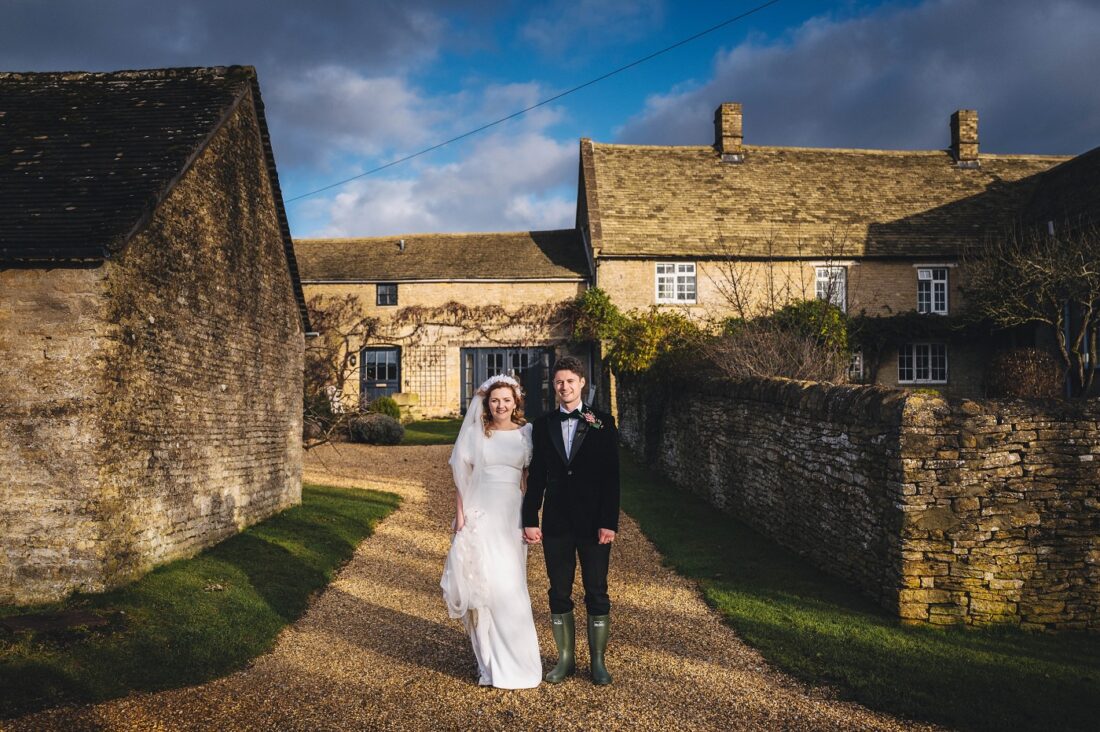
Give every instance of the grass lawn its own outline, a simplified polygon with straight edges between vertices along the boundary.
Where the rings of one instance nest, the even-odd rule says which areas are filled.
[[[405,436],[400,445],[446,445],[453,444],[457,436],[462,423],[462,419],[432,419],[415,421],[405,425]]]
[[[8,717],[67,702],[89,702],[121,696],[135,690],[157,690],[194,684],[228,674],[271,648],[279,630],[302,615],[312,595],[323,589],[374,526],[397,507],[398,497],[390,493],[307,485],[303,486],[303,503],[252,527],[193,558],[166,564],[131,584],[105,594],[75,595],[62,603],[33,609],[47,611],[81,609],[115,618],[107,630],[78,629],[59,634],[0,631],[0,717]],[[28,608],[0,607],[0,617],[26,613]]]
[[[930,721],[965,730],[1097,730],[1100,718],[1100,638],[1078,634],[1034,634],[1011,629],[940,628],[903,626],[848,587],[806,565],[802,560],[698,499],[673,487],[624,450],[623,457],[623,506],[678,572],[697,581],[708,602],[720,611],[737,633],[776,666],[801,679],[837,689],[841,696],[902,717]]]

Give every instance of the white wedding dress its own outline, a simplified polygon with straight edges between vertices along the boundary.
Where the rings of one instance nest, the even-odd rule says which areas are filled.
[[[479,429],[459,439],[451,462],[462,500],[465,524],[455,535],[445,562],[441,584],[450,617],[461,618],[468,632],[478,665],[479,684],[508,689],[537,687],[542,679],[542,666],[527,585],[527,546],[523,541],[521,475],[532,455],[531,424],[518,429],[493,432],[489,438]]]

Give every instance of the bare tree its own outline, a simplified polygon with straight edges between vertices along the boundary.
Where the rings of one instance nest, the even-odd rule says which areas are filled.
[[[441,341],[486,342],[512,346],[522,346],[545,342],[549,338],[562,338],[571,333],[575,314],[572,301],[540,303],[509,309],[496,305],[472,306],[450,301],[438,306],[406,306],[389,313],[385,319],[367,315],[360,299],[356,295],[334,296],[314,295],[307,303],[312,323],[319,336],[307,342],[304,381],[304,445],[308,449],[347,433],[349,422],[362,409],[354,383],[359,375],[359,358],[364,347],[373,344],[415,346]]]
[[[835,229],[814,242],[807,242],[796,232],[794,243],[782,242],[775,230],[751,249],[723,241],[724,256],[714,264],[715,274],[707,274],[723,302],[711,317],[711,330],[719,334],[700,345],[705,355],[721,371],[732,378],[780,376],[793,379],[838,382],[846,381],[850,361],[842,312],[853,307],[851,270],[843,263],[853,250],[846,229]],[[808,329],[793,325],[791,315],[804,316],[824,327]],[[810,262],[823,273],[822,277],[807,274]],[[806,304],[814,300],[824,301],[820,307]]]
[[[357,411],[357,406],[351,405],[346,385],[357,373],[357,365],[352,355],[358,352],[358,334],[364,330],[365,324],[359,298],[353,295],[336,298],[314,295],[307,303],[311,323],[319,336],[307,340],[303,383],[304,421],[304,445],[306,449],[332,441],[333,436],[346,434],[349,420]]]
[[[1092,222],[1067,222],[1046,231],[1030,226],[1017,226],[1002,235],[989,237],[964,254],[967,282],[963,289],[971,313],[1004,328],[1033,324],[1047,325],[1052,331],[1063,363],[1073,376],[1075,394],[1086,395],[1092,386],[1097,360],[1097,330],[1100,323],[1100,229]]]

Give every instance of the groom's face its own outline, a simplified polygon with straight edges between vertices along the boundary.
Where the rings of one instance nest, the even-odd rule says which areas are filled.
[[[575,408],[580,401],[585,383],[585,379],[571,370],[564,369],[556,372],[553,378],[553,384],[556,394],[561,405]]]

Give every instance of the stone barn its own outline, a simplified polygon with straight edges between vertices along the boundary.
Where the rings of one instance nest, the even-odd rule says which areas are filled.
[[[194,553],[301,500],[302,353],[308,322],[255,72],[250,66],[99,73],[0,73],[0,397],[0,605],[57,600],[72,591],[103,591],[135,577],[156,564]]]

